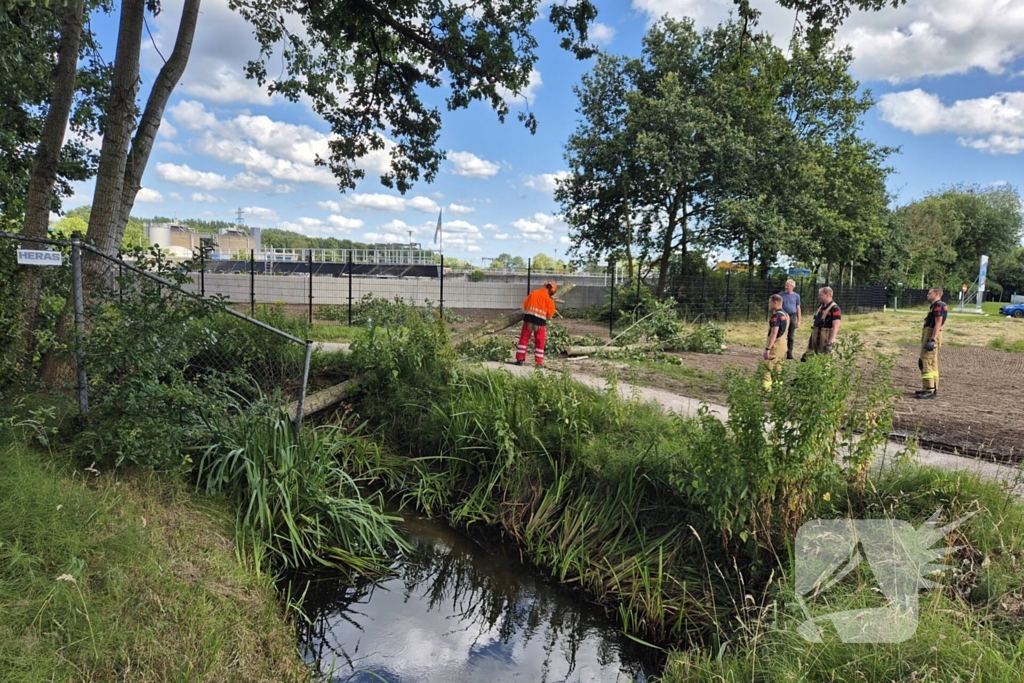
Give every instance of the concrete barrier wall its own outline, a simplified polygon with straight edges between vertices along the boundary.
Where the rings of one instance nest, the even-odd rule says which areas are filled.
[[[525,283],[477,282],[455,279],[444,282],[444,306],[451,308],[470,308],[512,310],[519,308],[528,291]],[[440,280],[431,278],[368,278],[352,277],[352,297],[355,302],[369,294],[376,298],[393,299],[397,297],[413,305],[437,305],[440,299]],[[309,304],[310,282],[308,277],[291,275],[279,276],[257,274],[253,277],[256,303],[279,303],[305,305]],[[246,303],[250,301],[250,278],[249,274],[207,273],[204,280],[206,297],[220,295],[233,302]],[[312,297],[314,305],[348,305],[348,279],[344,277],[313,277]],[[606,300],[608,289],[598,286],[578,285],[566,295],[565,308],[585,308],[602,305]],[[186,288],[196,293],[200,292],[200,277],[195,273],[193,283]]]

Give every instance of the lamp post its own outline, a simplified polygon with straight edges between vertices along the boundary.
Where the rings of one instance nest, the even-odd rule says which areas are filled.
[[[413,262],[413,244],[412,240],[413,230],[408,230],[409,238],[409,264],[411,265]]]

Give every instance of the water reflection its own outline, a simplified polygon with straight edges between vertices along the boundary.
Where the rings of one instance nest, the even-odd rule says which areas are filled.
[[[395,563],[396,576],[377,585],[322,579],[292,587],[298,593],[308,588],[306,608],[310,623],[300,626],[300,641],[307,660],[321,671],[325,680],[359,683],[473,683],[515,681],[554,683],[565,681],[608,682],[644,681],[645,652],[623,636],[598,609],[574,599],[537,579],[503,546],[484,550],[444,525],[406,515],[405,531],[417,554]]]

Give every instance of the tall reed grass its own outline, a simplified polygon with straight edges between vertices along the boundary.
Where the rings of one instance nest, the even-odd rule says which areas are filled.
[[[226,495],[237,506],[236,535],[239,551],[253,561],[258,571],[305,568],[315,564],[371,574],[384,571],[390,562],[388,551],[406,545],[390,523],[396,519],[383,513],[381,495],[363,492],[359,481],[348,474],[338,462],[339,453],[377,449],[377,445],[332,426],[306,427],[299,436],[284,413],[261,414],[249,412],[209,428],[215,440],[201,450],[196,469],[197,485],[209,493]]]

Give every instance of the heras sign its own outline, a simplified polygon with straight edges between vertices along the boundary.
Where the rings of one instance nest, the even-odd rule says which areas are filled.
[[[62,266],[62,255],[60,251],[40,250],[33,250],[17,249],[17,260],[18,264],[28,265],[51,266]]]

